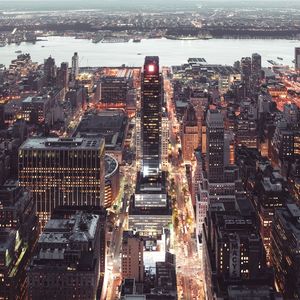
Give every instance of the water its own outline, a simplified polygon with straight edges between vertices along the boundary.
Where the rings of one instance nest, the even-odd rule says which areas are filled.
[[[125,64],[128,66],[142,66],[145,55],[157,55],[160,57],[161,65],[168,66],[186,63],[189,57],[202,57],[206,59],[208,63],[215,64],[225,64],[232,65],[234,61],[239,60],[244,56],[248,56],[256,52],[262,55],[263,63],[264,66],[270,66],[266,60],[273,60],[286,65],[291,65],[294,58],[294,48],[300,45],[300,41],[291,40],[235,39],[188,40],[183,41],[179,40],[155,39],[143,40],[139,43],[134,43],[131,41],[127,43],[102,43],[94,44],[89,40],[77,39],[70,37],[55,37],[48,37],[46,41],[40,41],[35,44],[27,43],[23,43],[20,45],[11,44],[0,48],[0,64],[8,65],[17,55],[15,51],[20,50],[24,53],[30,53],[33,61],[41,63],[50,55],[55,58],[56,64],[59,64],[64,61],[71,62],[71,58],[74,52],[78,52],[80,57],[80,66],[118,66]],[[277,57],[284,58],[278,61]]]

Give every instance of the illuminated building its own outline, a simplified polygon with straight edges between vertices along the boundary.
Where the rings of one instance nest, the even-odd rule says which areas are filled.
[[[223,182],[224,178],[224,123],[222,114],[216,110],[208,110],[207,114],[206,123],[206,166],[208,174],[208,179],[210,183],[219,182]]]
[[[35,252],[28,269],[28,299],[36,300],[41,299],[84,299],[88,300],[96,298],[100,282],[100,216],[95,214],[82,211],[78,211],[67,218],[59,218],[53,217],[47,223],[44,230],[39,239]]]
[[[140,144],[137,148],[137,155],[140,159],[141,171],[137,175],[137,181],[135,194],[133,195],[130,203],[129,216],[129,229],[138,231],[142,237],[158,236],[162,234],[164,229],[168,227],[171,223],[171,209],[166,188],[166,174],[162,169],[167,166],[167,162],[162,163],[163,156],[166,155],[168,140],[162,141],[162,137],[167,139],[168,133],[167,114],[163,117],[164,111],[162,105],[163,94],[162,85],[162,79],[159,70],[159,57],[146,57],[142,76],[141,103],[140,115],[138,115],[138,125],[141,135]]]
[[[79,205],[83,206],[98,205],[104,205],[105,183],[104,139],[96,138],[67,138],[63,139],[55,138],[30,138],[23,143],[19,150],[19,177],[20,185],[28,188],[32,191],[37,210],[41,223],[47,221],[55,207],[63,205]]]
[[[16,182],[7,182],[9,183],[0,187],[0,273],[0,299],[11,299],[18,300],[27,299],[27,291],[26,268],[30,259],[34,245],[38,237],[38,220],[35,214],[35,206],[31,193],[18,186]]]
[[[289,197],[287,187],[287,181],[283,178],[279,172],[273,169],[269,161],[259,161],[255,163],[257,166],[256,173],[256,177],[255,184],[252,191],[254,203],[258,214],[260,225],[260,234],[264,244],[266,252],[268,263],[270,258],[270,249],[271,243],[270,239],[272,222],[274,217],[275,209],[279,208],[285,205],[286,201]]]
[[[300,299],[300,293],[299,283],[300,273],[300,238],[299,234],[300,230],[300,209],[298,205],[294,204],[287,204],[287,207],[276,209],[271,234],[271,260],[275,273],[275,278],[277,286],[282,293],[283,293],[284,299]]]
[[[121,266],[122,278],[135,279],[136,282],[144,282],[144,266],[143,257],[144,247],[144,243],[138,233],[135,234],[131,231],[124,231],[123,234],[122,244],[121,259]]]
[[[22,112],[23,118],[27,121],[31,123],[44,123],[46,119],[47,113],[50,111],[51,101],[50,97],[47,95],[44,96],[28,97],[22,101]]]
[[[141,98],[141,126],[142,158],[142,170],[143,176],[155,175],[161,170],[161,142],[162,120],[162,99],[163,95],[162,90],[162,80],[159,68],[159,57],[145,57],[144,69],[142,75]]]
[[[186,161],[190,161],[193,159],[194,155],[194,151],[198,148],[200,139],[200,130],[198,125],[198,121],[196,116],[196,112],[193,106],[194,105],[189,104],[183,119],[182,130],[181,135],[183,160]]]
[[[128,82],[126,78],[110,77],[103,77],[100,81],[100,95],[99,100],[101,104],[108,108],[117,108],[126,107],[127,96],[128,92]]]
[[[300,48],[298,47],[296,47],[295,50],[295,70],[298,71],[300,70]]]
[[[141,134],[141,119],[140,112],[137,112],[135,120],[136,122],[135,130],[136,140],[135,138],[136,144],[135,142],[136,150],[136,165],[138,170],[141,170],[142,158],[142,151]]]
[[[79,57],[77,52],[76,51],[72,57],[72,63],[71,76],[71,80],[76,80],[77,76],[78,78],[79,72]]]
[[[249,289],[253,292],[262,288],[268,287],[268,289],[272,290],[274,278],[272,272],[266,265],[265,253],[262,241],[257,230],[255,211],[247,197],[236,201],[235,203],[223,202],[216,203],[209,206],[207,217],[203,229],[203,253],[204,273],[207,293],[205,298],[209,300],[219,298],[228,299],[228,292],[233,286],[245,290]]]
[[[245,146],[249,148],[254,148],[254,149],[258,148],[259,143],[258,142],[258,131],[257,127],[258,119],[257,107],[256,104],[250,101],[242,101],[240,105],[240,115],[236,116],[235,125],[235,141],[237,146]]]
[[[297,158],[300,158],[300,129],[296,127],[288,125],[285,120],[281,120],[277,125],[271,143],[269,150],[273,162],[284,168],[284,162],[292,161]]]
[[[120,189],[120,179],[119,166],[118,162],[113,156],[106,154],[105,155],[105,197],[104,206],[107,207],[111,207],[116,199],[119,193]]]

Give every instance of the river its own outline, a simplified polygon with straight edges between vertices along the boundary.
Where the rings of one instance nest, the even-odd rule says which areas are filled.
[[[71,58],[74,52],[78,52],[80,58],[79,62],[81,67],[92,66],[119,66],[123,64],[130,66],[141,66],[146,55],[156,55],[160,57],[161,65],[168,66],[186,63],[189,57],[204,57],[208,63],[215,64],[223,64],[232,65],[234,61],[239,60],[244,56],[249,56],[253,53],[258,53],[262,55],[263,63],[264,66],[271,66],[266,60],[273,60],[286,65],[291,65],[294,58],[294,48],[300,45],[300,41],[293,40],[259,39],[227,39],[193,40],[143,39],[140,43],[134,43],[130,41],[127,43],[100,43],[94,44],[91,40],[77,39],[70,37],[51,36],[47,37],[45,41],[40,41],[34,44],[30,43],[12,44],[0,48],[0,63],[8,66],[12,59],[16,58],[17,54],[14,52],[19,50],[25,53],[30,53],[33,61],[41,63],[50,55],[55,58],[56,64],[59,64],[64,61],[71,62]],[[279,57],[284,60],[278,60]]]

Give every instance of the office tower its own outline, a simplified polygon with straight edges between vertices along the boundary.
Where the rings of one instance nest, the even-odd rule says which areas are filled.
[[[71,80],[76,80],[77,76],[78,78],[79,72],[79,57],[77,52],[76,51],[72,57],[72,63],[71,76]]]
[[[142,77],[141,96],[141,130],[142,140],[141,138],[142,146],[142,170],[143,176],[155,175],[159,172],[161,165],[161,139],[162,117],[162,79],[159,70],[159,57],[146,57],[145,60]]]
[[[38,237],[38,220],[35,214],[35,207],[33,199],[30,192],[18,186],[16,182],[11,182],[0,187],[0,272],[1,276],[0,285],[0,299],[11,299],[18,300],[27,299],[27,291],[26,268],[29,262],[33,249],[35,243]]]
[[[217,110],[208,110],[207,114],[206,123],[206,167],[208,175],[208,179],[210,183],[223,182],[224,178],[224,123],[222,114]]]
[[[186,110],[183,120],[181,136],[182,146],[182,150],[183,160],[187,161],[191,161],[194,157],[194,152],[197,147],[198,149],[200,137],[200,132],[196,115],[196,112],[192,104],[189,104]]]
[[[299,283],[300,277],[300,238],[299,234],[300,230],[300,207],[296,204],[287,204],[286,208],[280,208],[275,211],[274,222],[273,220],[271,235],[271,260],[275,273],[275,277],[276,283],[279,289],[283,294],[285,299],[300,299],[300,293]]]
[[[166,151],[168,143],[167,140],[162,141],[162,136],[165,140],[168,134],[166,129],[168,128],[166,111],[162,108],[162,79],[159,70],[159,57],[146,57],[142,76],[141,91],[141,108],[140,113],[137,118],[137,132],[141,132],[140,145],[137,145],[137,156],[141,170],[137,175],[136,191],[130,202],[129,217],[129,229],[138,231],[142,237],[158,237],[162,235],[165,227],[166,229],[171,222],[171,210],[168,193],[166,187],[166,175],[163,169],[167,164],[162,162],[166,155]]]
[[[293,128],[293,126],[289,126],[285,120],[278,123],[273,136],[270,147],[270,154],[273,161],[277,163],[281,162],[281,165],[285,161],[292,161],[293,159],[300,158],[300,131],[297,127]]]
[[[122,108],[126,107],[126,104],[128,92],[128,80],[124,77],[119,78],[117,77],[103,77],[100,81],[100,101],[103,106],[103,107],[112,108]]]
[[[252,64],[251,57],[243,57],[241,61],[241,73],[243,88],[243,95],[244,97],[248,97],[250,96],[251,86],[251,74]]]
[[[259,91],[261,74],[262,62],[261,55],[254,53],[252,55],[251,75],[251,87],[254,94],[258,94]]]
[[[123,234],[121,257],[121,266],[122,278],[135,279],[136,282],[144,282],[144,266],[143,255],[144,243],[138,233],[135,234],[131,231],[124,231]]]
[[[105,179],[104,150],[104,140],[97,138],[30,138],[23,143],[19,150],[19,177],[20,185],[28,188],[32,191],[40,221],[42,223],[48,220],[54,208],[58,206],[65,205],[73,206],[78,205],[86,206],[93,205],[104,205]]]
[[[36,300],[45,299],[84,299],[88,300],[92,299],[96,299],[100,281],[100,219],[99,215],[82,211],[77,211],[74,215],[64,219],[52,217],[47,223],[44,230],[39,239],[35,252],[28,269],[28,299]]]
[[[59,86],[65,89],[65,91],[67,90],[69,83],[69,71],[68,64],[67,62],[63,62],[60,67],[57,73],[57,82],[58,86]]]
[[[56,67],[54,58],[50,57],[44,61],[44,70],[46,82],[47,85],[52,86],[55,84],[56,79],[56,75],[57,69]]]
[[[300,70],[300,47],[296,47],[295,50],[295,70],[298,71]]]

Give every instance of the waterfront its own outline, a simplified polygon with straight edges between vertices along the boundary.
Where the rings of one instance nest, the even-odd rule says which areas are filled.
[[[170,66],[185,63],[189,57],[204,57],[208,63],[217,64],[226,64],[231,65],[237,60],[244,56],[248,56],[256,52],[262,55],[264,66],[271,66],[266,60],[273,60],[281,64],[291,65],[294,58],[294,48],[300,45],[300,41],[293,40],[255,39],[222,39],[200,40],[178,40],[156,39],[143,40],[139,43],[134,43],[130,41],[127,43],[93,43],[89,40],[77,39],[70,37],[48,36],[45,41],[40,41],[35,44],[27,43],[21,43],[20,45],[12,44],[0,48],[0,64],[9,65],[10,61],[18,55],[15,51],[20,51],[31,54],[32,60],[41,63],[50,55],[55,58],[57,64],[67,60],[70,64],[71,57],[74,52],[78,52],[80,56],[80,66],[120,66],[125,63],[128,66],[141,66],[146,55],[159,55],[162,65]],[[278,60],[277,57],[281,57],[284,60]]]

